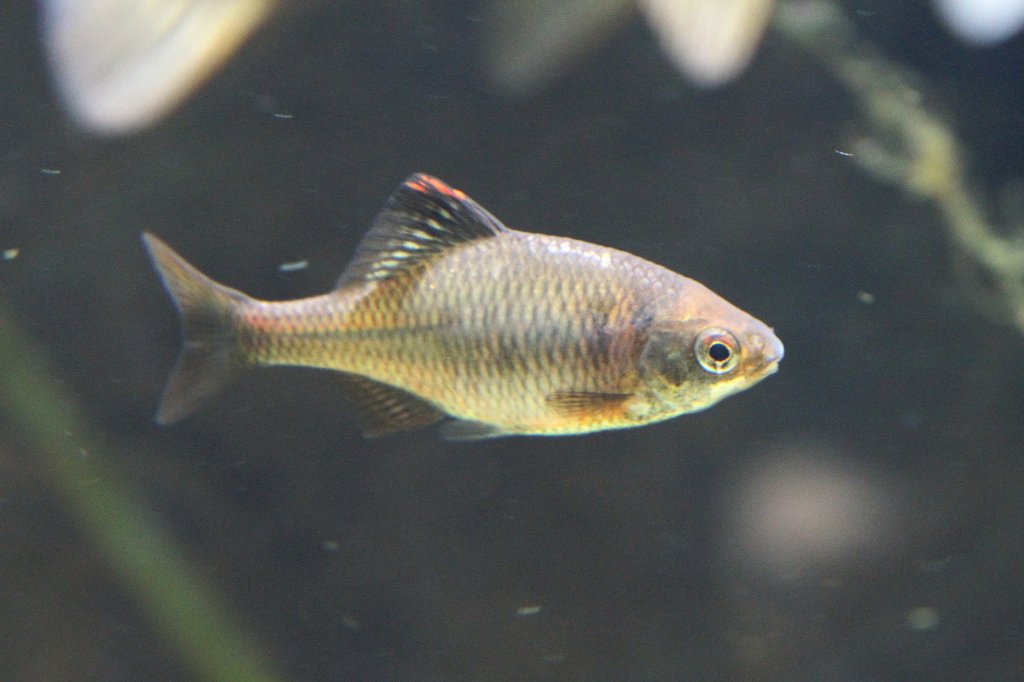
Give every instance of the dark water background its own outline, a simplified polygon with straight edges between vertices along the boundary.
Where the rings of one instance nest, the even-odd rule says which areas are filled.
[[[187,561],[217,588],[289,680],[1024,680],[1024,337],[983,313],[935,209],[871,178],[837,151],[865,132],[857,106],[820,65],[776,34],[769,34],[750,70],[737,83],[712,93],[693,90],[668,63],[644,23],[635,20],[544,95],[513,102],[490,91],[480,73],[484,14],[477,2],[318,3],[289,13],[261,33],[179,113],[147,132],[119,141],[96,140],[72,128],[54,102],[30,4],[8,3],[0,12],[0,248],[20,248],[17,259],[0,262],[0,294],[113,448],[108,454]],[[152,424],[157,398],[179,346],[177,320],[139,244],[140,230],[154,231],[214,278],[263,298],[293,298],[329,289],[384,199],[413,171],[430,172],[461,188],[513,227],[566,235],[626,249],[698,279],[775,327],[788,350],[779,375],[709,411],[642,429],[571,438],[445,443],[429,431],[367,441],[329,373],[277,369],[249,375],[203,413],[171,429]],[[192,675],[81,531],[32,451],[0,413],[0,678],[12,680],[188,679]],[[862,36],[923,76],[930,106],[951,122],[967,149],[974,189],[991,216],[1000,216],[1002,188],[1024,176],[1024,44],[1021,37],[991,51],[963,48],[942,29],[925,3],[862,2],[846,4]],[[807,493],[796,531],[785,531],[788,503]],[[276,266],[302,258],[310,268],[283,275]],[[778,476],[793,487],[758,487]]]

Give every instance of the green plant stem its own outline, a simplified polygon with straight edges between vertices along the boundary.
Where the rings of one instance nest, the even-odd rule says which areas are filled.
[[[216,593],[187,562],[158,519],[139,501],[139,497],[104,454],[113,450],[90,424],[75,401],[65,392],[32,341],[21,330],[4,300],[0,297],[0,406],[3,420],[33,452],[51,484],[85,536],[95,546],[153,624],[199,677],[210,680],[270,681],[279,679],[260,644],[245,632]]]
[[[909,193],[933,202],[944,220],[949,238],[994,284],[1001,321],[1015,326],[1024,334],[1024,248],[1020,241],[1002,237],[994,228],[969,190],[962,161],[964,155],[950,125],[926,108],[921,90],[914,85],[917,79],[910,71],[889,61],[856,39],[852,25],[835,3],[824,0],[790,0],[780,5],[775,25],[784,35],[816,57],[858,101],[874,136],[856,145],[852,156],[857,163],[876,178],[901,187]]]

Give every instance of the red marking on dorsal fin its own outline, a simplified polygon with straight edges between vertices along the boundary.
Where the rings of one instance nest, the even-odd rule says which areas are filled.
[[[405,182],[406,186],[415,191],[427,194],[432,190],[443,195],[459,200],[464,200],[468,197],[464,192],[448,185],[439,179],[429,175],[423,174],[418,174]]]
[[[497,219],[462,192],[429,175],[420,173],[409,177],[388,200],[361,244],[349,266],[338,281],[339,288],[355,282],[381,281],[413,271],[447,249],[475,240],[491,238],[508,230]]]

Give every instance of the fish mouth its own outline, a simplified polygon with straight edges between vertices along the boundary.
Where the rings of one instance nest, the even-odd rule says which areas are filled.
[[[767,377],[777,372],[779,368],[779,364],[783,357],[784,353],[781,343],[777,343],[777,352],[767,354],[763,357],[761,371],[761,377]]]
[[[767,363],[773,363],[777,365],[783,358],[785,353],[785,349],[781,341],[773,335],[769,338],[768,348],[764,355],[765,359]]]
[[[760,353],[755,353],[751,360],[750,373],[759,380],[776,373],[779,368],[779,362],[784,358],[784,346],[775,336],[759,336],[753,345],[759,348]]]
[[[751,383],[759,382],[777,372],[779,368],[778,363],[778,358],[773,357],[771,358],[766,358],[756,364],[752,364],[747,371],[747,375]]]
[[[780,342],[776,342],[773,352],[767,353],[763,359],[763,370],[766,376],[774,373],[778,371],[779,365],[784,356],[784,348]]]

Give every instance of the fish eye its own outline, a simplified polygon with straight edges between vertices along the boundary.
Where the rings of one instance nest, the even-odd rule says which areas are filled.
[[[699,364],[707,371],[716,374],[728,373],[737,366],[739,358],[739,344],[735,337],[726,330],[718,328],[709,328],[702,331],[697,337],[694,347],[694,351]]]

